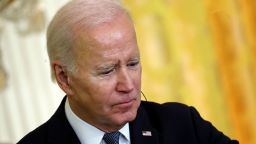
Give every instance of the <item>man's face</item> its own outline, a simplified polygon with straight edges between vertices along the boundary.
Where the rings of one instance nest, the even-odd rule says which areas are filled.
[[[140,55],[137,45],[136,38],[133,26],[130,20],[124,15],[116,16],[113,21],[109,23],[102,24],[90,30],[84,37],[82,32],[80,35],[80,40],[77,45],[77,47],[73,49],[78,70],[73,74],[68,74],[68,82],[72,92],[68,96],[72,110],[82,119],[91,124],[104,131],[111,131],[119,129],[126,123],[133,120],[136,116],[138,108],[140,104],[141,72]],[[83,47],[83,43],[90,44],[89,48]]]

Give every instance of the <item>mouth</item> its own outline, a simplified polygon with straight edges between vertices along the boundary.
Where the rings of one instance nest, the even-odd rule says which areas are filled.
[[[129,100],[125,101],[115,104],[115,106],[119,108],[119,109],[126,110],[130,109],[136,101],[135,97],[134,99]]]

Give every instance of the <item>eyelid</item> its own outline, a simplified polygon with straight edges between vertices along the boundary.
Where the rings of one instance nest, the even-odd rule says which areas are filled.
[[[100,66],[95,70],[100,71],[101,71],[113,68],[114,67],[116,66],[113,64],[106,64],[101,66]]]
[[[131,67],[129,68],[133,69],[137,68],[138,65],[140,65],[140,61],[138,60],[134,61],[132,61],[127,64],[127,67]]]
[[[139,61],[131,61],[133,62],[129,62],[128,65],[136,65],[140,63]]]
[[[134,59],[133,59],[128,62],[128,64],[133,63],[140,63],[140,59],[138,58]]]
[[[115,65],[108,65],[104,66],[97,68],[97,73],[100,75],[106,75],[115,69]]]

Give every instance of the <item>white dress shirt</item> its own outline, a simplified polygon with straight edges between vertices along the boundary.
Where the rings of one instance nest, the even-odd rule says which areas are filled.
[[[65,113],[68,120],[75,132],[79,139],[81,143],[82,144],[106,144],[104,140],[102,139],[105,133],[97,128],[89,124],[78,117],[71,109],[67,98],[65,105]],[[119,138],[119,144],[130,144],[130,136],[129,127],[129,123],[127,123],[124,127],[119,130],[119,131],[121,134]]]

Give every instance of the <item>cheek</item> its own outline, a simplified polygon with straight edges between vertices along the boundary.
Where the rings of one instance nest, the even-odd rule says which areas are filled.
[[[105,108],[111,101],[111,96],[112,96],[115,89],[115,85],[112,81],[108,81],[104,82],[100,81],[102,82],[99,82],[93,85],[95,86],[90,88],[92,89],[89,89],[91,95],[92,95],[95,102],[104,106]]]
[[[136,73],[134,77],[134,85],[139,91],[141,88],[141,71],[140,71]]]

